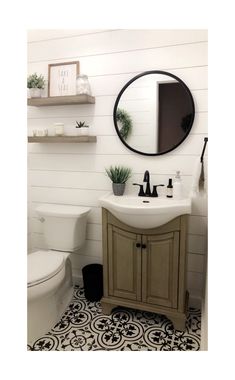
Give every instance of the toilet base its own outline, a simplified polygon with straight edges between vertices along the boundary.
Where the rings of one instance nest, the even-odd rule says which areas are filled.
[[[27,340],[28,344],[32,344],[37,338],[39,338],[45,334],[57,324],[67,307],[71,301],[73,293],[72,273],[71,268],[71,263],[68,258],[66,261],[64,270],[55,276],[63,276],[62,281],[59,281],[59,286],[52,290],[47,294],[42,295],[44,296],[39,296],[28,302],[28,335]],[[55,278],[52,279],[55,281]],[[52,280],[50,279],[48,282]]]

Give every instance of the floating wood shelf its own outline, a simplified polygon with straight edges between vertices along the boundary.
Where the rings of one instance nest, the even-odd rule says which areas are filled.
[[[96,136],[38,136],[34,137],[28,136],[28,142],[31,143],[87,143],[96,142],[97,140]]]
[[[94,104],[95,102],[95,97],[87,95],[76,95],[72,96],[65,96],[47,97],[35,98],[31,98],[27,99],[27,102],[28,106],[34,106],[38,107],[43,106],[50,106],[65,105],[86,104]]]

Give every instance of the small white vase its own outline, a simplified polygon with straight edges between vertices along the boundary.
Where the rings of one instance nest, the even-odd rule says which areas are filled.
[[[41,97],[42,91],[42,89],[38,88],[31,88],[29,89],[30,95],[30,97],[33,98],[37,98]]]

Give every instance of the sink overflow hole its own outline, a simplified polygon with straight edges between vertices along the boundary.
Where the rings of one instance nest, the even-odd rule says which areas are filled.
[[[143,203],[150,203],[150,201],[148,201],[144,200]]]

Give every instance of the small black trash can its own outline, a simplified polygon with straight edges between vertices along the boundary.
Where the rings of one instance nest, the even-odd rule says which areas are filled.
[[[83,279],[85,294],[85,296],[87,300],[92,302],[96,301],[100,301],[103,295],[103,266],[100,264],[90,264],[82,268]]]

